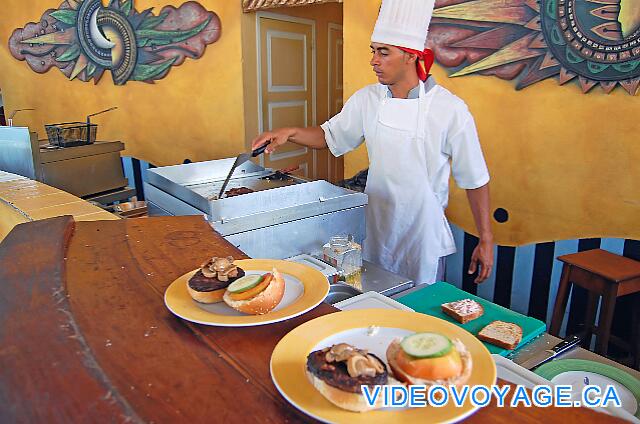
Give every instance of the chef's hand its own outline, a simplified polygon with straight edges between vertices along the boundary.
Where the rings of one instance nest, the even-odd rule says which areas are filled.
[[[262,133],[252,141],[252,151],[262,146],[269,141],[271,142],[265,151],[266,154],[272,153],[280,146],[286,143],[290,139],[288,138],[295,134],[295,128],[282,128],[271,131]]]
[[[493,266],[493,242],[490,240],[481,240],[474,250],[472,254],[470,265],[468,272],[469,274],[473,274],[478,270],[478,274],[474,282],[477,284],[484,282],[491,274]]]

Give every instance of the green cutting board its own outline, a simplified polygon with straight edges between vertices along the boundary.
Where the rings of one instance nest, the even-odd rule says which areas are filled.
[[[546,328],[546,324],[540,320],[523,315],[468,293],[446,282],[438,282],[396,299],[401,303],[411,308],[415,311],[440,318],[458,325],[476,336],[481,329],[492,321],[499,320],[514,323],[520,326],[523,331],[523,338],[518,347],[522,346],[544,332]],[[441,307],[443,303],[451,302],[468,298],[475,300],[483,306],[484,314],[480,317],[465,324],[461,324],[457,321],[442,312]],[[488,343],[483,342],[491,353],[506,356],[510,351]]]

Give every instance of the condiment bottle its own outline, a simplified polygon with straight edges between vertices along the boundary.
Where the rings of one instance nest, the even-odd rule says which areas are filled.
[[[340,277],[338,279],[362,291],[361,277],[362,261],[362,250],[360,245],[354,241],[352,235],[336,235],[331,237],[330,241],[323,246],[323,254],[324,260],[333,265],[338,270]]]

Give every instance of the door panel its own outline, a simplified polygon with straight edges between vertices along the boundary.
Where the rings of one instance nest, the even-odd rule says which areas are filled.
[[[314,119],[315,112],[314,95],[315,84],[313,71],[314,63],[313,56],[315,47],[314,23],[290,22],[259,16],[260,43],[258,54],[260,69],[260,94],[261,132],[286,126],[296,126],[305,127],[315,124]],[[277,169],[300,166],[299,174],[309,178],[314,178],[316,174],[314,163],[315,154],[313,150],[290,144],[280,148],[272,154],[264,157],[264,166]]]

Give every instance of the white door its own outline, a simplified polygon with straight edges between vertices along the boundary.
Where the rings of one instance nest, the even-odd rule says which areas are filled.
[[[259,43],[258,47],[259,85],[259,127],[260,132],[282,127],[291,126],[305,127],[315,125],[315,25],[314,21],[284,16],[280,19],[258,15]],[[299,166],[298,174],[311,179],[315,178],[317,173],[315,160],[316,156],[315,150],[288,143],[272,154],[264,157],[264,166],[277,169]]]

